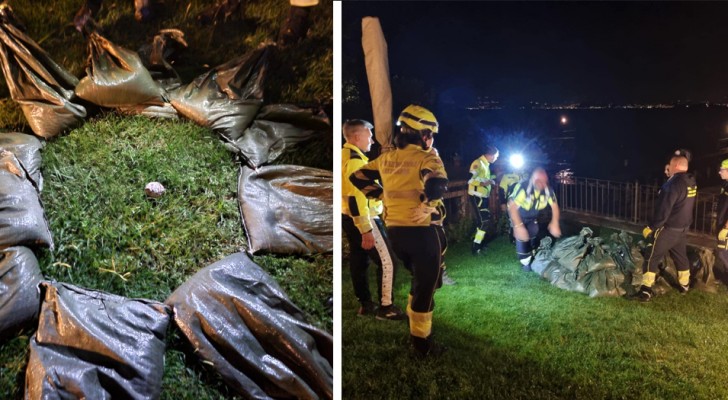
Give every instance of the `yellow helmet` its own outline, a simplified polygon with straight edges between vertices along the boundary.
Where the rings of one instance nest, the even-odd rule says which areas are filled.
[[[416,131],[430,131],[433,133],[438,133],[438,123],[433,113],[425,108],[417,105],[408,105],[401,113],[397,121],[397,125],[404,125]]]

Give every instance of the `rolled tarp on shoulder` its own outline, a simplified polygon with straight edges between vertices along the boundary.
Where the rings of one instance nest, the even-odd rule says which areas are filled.
[[[139,56],[136,52],[117,46],[96,32],[92,32],[89,36],[89,53],[86,71],[87,75],[81,79],[75,89],[76,94],[81,98],[97,105],[110,108],[136,106],[142,104],[163,106],[164,102],[164,91],[151,76],[149,72],[144,66]]]
[[[50,57],[38,44],[12,24],[13,19],[11,8],[3,3],[0,7],[0,64],[12,99],[19,104],[34,134],[44,138],[51,138],[81,122],[87,115],[86,109],[78,103],[73,90],[79,80],[55,62]]]
[[[19,245],[53,247],[53,241],[36,186],[29,177],[25,169],[15,156],[9,151],[0,149],[0,247]]]
[[[362,44],[370,93],[374,123],[374,131],[377,141],[382,147],[382,153],[394,148],[393,143],[392,98],[389,71],[387,44],[378,17],[364,17],[362,21]]]
[[[33,136],[28,134],[11,132],[0,133],[0,148],[4,149],[14,154],[19,161],[28,173],[30,177],[37,185],[39,190],[42,190],[42,182],[41,167],[42,161],[40,152],[44,145],[40,140]]]
[[[241,168],[238,187],[238,200],[251,254],[262,252],[285,254],[313,254],[333,251],[333,175],[331,171],[292,165],[275,165],[262,167],[256,170],[245,167]]]
[[[225,141],[234,141],[240,137],[256,116],[262,104],[264,91],[263,84],[267,70],[268,56],[271,45],[264,43],[261,47],[214,68],[204,74],[199,76],[192,82],[175,90],[170,93],[170,102],[180,115],[193,121],[202,126],[209,127],[222,136]]]
[[[0,339],[8,337],[22,328],[35,327],[41,302],[38,286],[43,279],[36,257],[30,249],[25,247],[11,247],[0,250]]]
[[[251,168],[255,168],[272,162],[299,143],[320,136],[331,137],[332,131],[328,118],[313,112],[313,110],[298,107],[291,105],[280,104],[263,107],[251,126],[247,128],[242,136],[231,143]]]
[[[164,364],[165,338],[171,312],[164,304],[148,300],[127,298],[107,293],[85,289],[68,284],[44,282],[41,285],[43,298],[37,333],[31,338],[29,360],[26,372],[25,399],[58,399],[62,398],[109,399],[156,399],[160,395]]]
[[[218,372],[229,386],[247,398],[332,399],[332,366],[333,342],[330,334],[305,322],[305,315],[287,296],[273,278],[244,253],[236,253],[201,270],[176,290],[165,302],[173,308],[175,322],[192,346],[196,355]]]

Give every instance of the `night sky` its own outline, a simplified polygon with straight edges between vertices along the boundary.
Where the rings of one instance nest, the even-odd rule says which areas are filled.
[[[507,102],[545,101],[550,102],[590,102],[605,103],[695,101],[723,101],[727,99],[728,77],[728,19],[728,3],[695,3],[569,2],[547,3],[439,2],[347,2],[343,4],[343,29],[344,77],[355,77],[360,81],[364,72],[361,60],[361,18],[368,15],[380,17],[389,48],[391,74],[410,76],[428,83],[442,96],[454,91],[468,96],[485,95]]]

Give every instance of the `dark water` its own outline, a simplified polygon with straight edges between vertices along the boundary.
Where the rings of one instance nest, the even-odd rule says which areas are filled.
[[[716,171],[721,160],[728,157],[722,150],[728,142],[728,128],[728,109],[713,107],[694,107],[689,108],[657,109],[536,110],[507,109],[467,111],[465,115],[455,116],[443,111],[441,131],[435,144],[450,165],[457,152],[465,168],[478,155],[485,143],[495,143],[501,150],[501,163],[505,166],[508,155],[514,152],[525,152],[531,167],[538,165],[546,166],[551,172],[568,167],[578,176],[623,181],[662,182],[664,167],[673,151],[679,148],[689,149],[694,155],[689,170],[697,175],[699,184],[705,187],[720,182]],[[560,122],[562,116],[567,118],[566,125]]]

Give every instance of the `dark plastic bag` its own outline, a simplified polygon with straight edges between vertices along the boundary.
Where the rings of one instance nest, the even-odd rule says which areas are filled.
[[[209,127],[221,135],[225,141],[232,142],[241,137],[260,109],[263,99],[263,83],[267,69],[268,56],[270,45],[264,45],[259,48],[234,59],[213,69],[198,77],[192,83],[170,92],[170,101],[179,114],[203,126]]]
[[[0,251],[0,339],[8,337],[22,328],[36,326],[41,302],[38,285],[43,279],[36,257],[31,250],[25,247],[10,247]]]
[[[53,248],[53,241],[36,186],[29,178],[28,174],[15,156],[8,151],[0,149],[0,246],[26,245],[31,246],[38,245]]]
[[[589,248],[586,239],[590,237],[593,233],[590,228],[582,228],[579,235],[561,239],[554,244],[552,251],[552,255],[559,263],[563,267],[570,271],[576,271],[580,263],[586,255]]]
[[[331,335],[305,322],[304,313],[292,303],[276,282],[259,266],[250,260],[245,253],[236,253],[201,270],[176,290],[165,302],[173,308],[175,322],[193,346],[195,354],[215,369],[232,388],[247,398],[294,398],[301,399],[332,398],[332,369],[333,343]]]
[[[587,238],[587,242],[590,248],[589,254],[585,256],[579,267],[578,274],[578,279],[590,297],[613,296],[619,296],[626,293],[620,286],[624,280],[624,276],[618,269],[617,262],[602,248],[602,238],[596,237],[594,238]]]
[[[241,167],[238,189],[238,199],[244,226],[249,244],[249,251],[254,254],[259,251],[284,254],[308,254],[329,252],[333,251],[333,177],[331,171],[299,166],[283,165],[273,165],[253,170],[246,167]]]
[[[160,395],[164,364],[165,337],[170,318],[170,310],[162,303],[140,299],[130,299],[115,295],[81,288],[69,284],[45,282],[41,284],[43,300],[37,332],[30,340],[30,353],[25,382],[25,399],[79,398],[94,399],[124,398],[129,399],[156,399]]]
[[[181,78],[172,66],[168,58],[177,50],[181,48],[186,48],[188,45],[184,38],[184,34],[181,30],[175,29],[162,29],[155,35],[151,44],[146,45],[139,49],[139,56],[152,77],[164,90],[169,91],[181,86],[182,85]]]
[[[12,100],[18,102],[33,132],[40,137],[50,138],[81,122],[87,115],[86,109],[78,103],[73,90],[79,80],[54,62],[50,57],[38,44],[12,24],[12,12],[9,7],[3,4],[0,8],[0,62]]]
[[[5,133],[0,133],[0,148],[4,149],[13,153],[28,173],[30,177],[37,185],[39,190],[42,190],[42,184],[41,165],[42,161],[40,151],[43,147],[43,143],[35,137],[27,134],[7,132]]]
[[[89,55],[87,63],[86,76],[80,80],[75,90],[78,96],[95,104],[105,107],[128,107],[142,104],[164,106],[164,91],[154,80],[143,64],[139,56],[136,52],[114,45],[95,31],[89,34]]]
[[[548,266],[553,260],[551,253],[553,240],[550,236],[543,237],[541,240],[535,256],[530,266],[532,271],[542,276],[543,276],[544,272]]]
[[[317,136],[331,137],[332,133],[331,126],[327,117],[315,114],[312,110],[284,104],[265,106],[260,112],[249,128],[245,130],[244,135],[230,143],[232,150],[241,154],[248,165],[253,169],[265,164],[271,163],[296,144]]]

